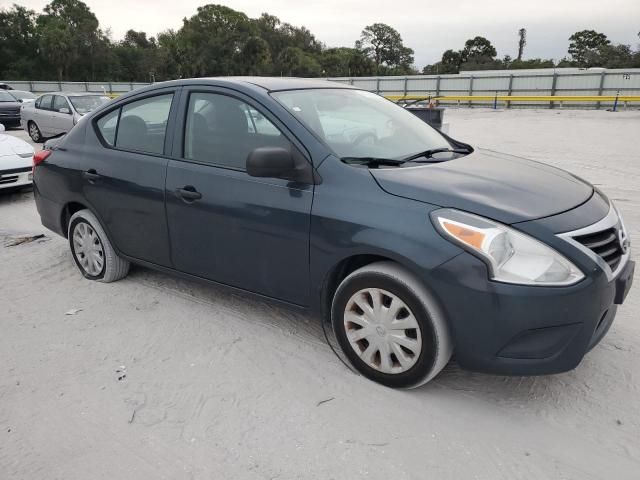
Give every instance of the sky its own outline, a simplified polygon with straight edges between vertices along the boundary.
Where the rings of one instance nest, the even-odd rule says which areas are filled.
[[[353,45],[364,26],[377,22],[389,24],[400,32],[405,45],[415,50],[415,66],[420,67],[439,60],[445,49],[461,49],[466,39],[479,35],[487,37],[497,49],[499,56],[517,56],[517,31],[523,27],[527,29],[527,45],[525,49],[525,59],[538,57],[560,59],[567,54],[568,38],[573,32],[585,29],[594,29],[606,34],[612,42],[630,44],[637,47],[640,40],[637,35],[640,30],[640,0],[448,0],[326,0],[322,1],[304,0],[210,0],[243,12],[254,19],[264,12],[275,15],[285,22],[306,27],[321,41],[329,47]],[[103,30],[110,29],[114,40],[121,39],[128,29],[141,30],[152,36],[168,28],[179,29],[183,19],[196,13],[197,7],[207,3],[203,0],[84,0],[97,17]],[[48,2],[40,0],[0,0],[0,7],[9,7],[14,2],[40,12]]]

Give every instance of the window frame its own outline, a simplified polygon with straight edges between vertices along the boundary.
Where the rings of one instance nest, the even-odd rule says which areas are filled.
[[[126,96],[92,118],[91,123],[95,134],[102,147],[112,150],[123,152],[169,159],[173,157],[171,155],[173,144],[174,132],[176,125],[176,115],[178,107],[180,103],[182,87],[171,87],[146,91],[132,96]],[[119,148],[116,146],[118,133],[123,107],[132,103],[154,97],[168,95],[173,94],[171,105],[167,119],[163,149],[163,153],[148,152],[130,149]],[[98,126],[98,121],[116,110],[118,111],[116,130],[114,138],[114,145],[110,145],[104,138]]]
[[[190,101],[192,94],[200,93],[227,96],[252,108],[265,117],[303,157],[309,164],[314,169],[310,154],[306,148],[287,127],[283,122],[264,105],[257,100],[243,93],[223,87],[200,85],[185,86],[181,95],[178,115],[179,121],[176,122],[175,137],[173,144],[172,160],[238,172],[246,173],[246,168],[239,168],[217,163],[205,162],[184,157],[185,148],[187,119]]]

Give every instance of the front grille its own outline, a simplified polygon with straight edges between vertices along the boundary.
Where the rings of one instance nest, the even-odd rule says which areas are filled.
[[[18,176],[16,175],[14,176],[4,176],[0,177],[0,184],[8,184],[17,182],[18,178]]]
[[[4,175],[17,173],[21,173],[33,171],[31,166],[28,167],[24,167],[11,169],[1,170],[0,171],[0,178]]]
[[[619,237],[619,226],[615,226],[598,232],[573,237],[573,239],[599,256],[608,264],[612,271],[615,271],[619,264],[624,253],[621,244]]]

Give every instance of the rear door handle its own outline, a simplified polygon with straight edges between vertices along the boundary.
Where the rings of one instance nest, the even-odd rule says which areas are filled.
[[[87,180],[91,183],[96,182],[94,181],[102,177],[101,176],[101,175],[97,173],[95,169],[90,169],[90,170],[82,172],[82,177],[86,180]]]
[[[195,187],[189,185],[182,188],[176,189],[176,194],[184,200],[187,201],[193,201],[198,200],[202,198],[202,194],[195,189]]]

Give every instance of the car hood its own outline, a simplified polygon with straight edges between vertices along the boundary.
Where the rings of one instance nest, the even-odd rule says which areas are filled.
[[[0,102],[0,110],[4,110],[11,111],[19,110],[22,104],[23,103],[21,103],[17,101],[2,101],[4,102]]]
[[[574,208],[588,200],[593,195],[593,186],[565,171],[537,162],[488,150],[477,149],[473,153],[457,159],[430,165],[418,165],[405,168],[374,169],[370,171],[382,189],[391,194],[440,206],[460,209],[490,218],[508,224],[531,220],[552,215]]]
[[[9,169],[26,167],[31,166],[34,150],[32,146],[20,139],[4,134],[0,134],[0,171]]]

